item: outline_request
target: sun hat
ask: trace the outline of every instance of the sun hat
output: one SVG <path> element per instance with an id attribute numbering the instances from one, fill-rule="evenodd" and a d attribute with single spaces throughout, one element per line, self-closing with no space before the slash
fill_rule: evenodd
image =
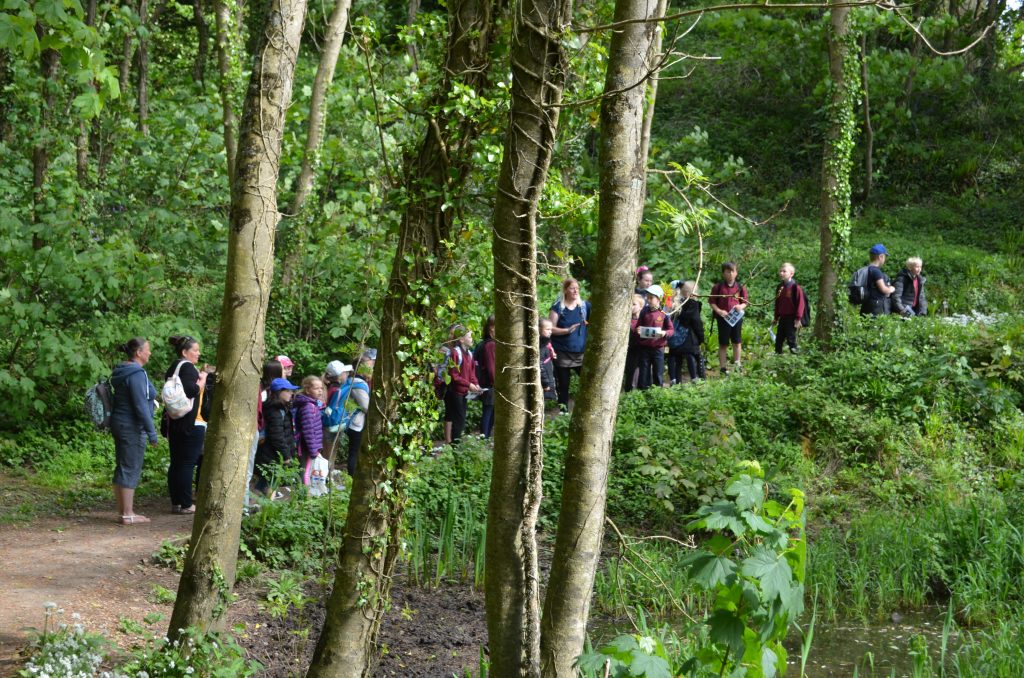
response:
<path id="1" fill-rule="evenodd" d="M 285 355 L 278 355 L 276 358 L 277 361 L 280 362 L 283 368 L 287 368 L 294 367 L 294 362 L 290 358 Z"/>
<path id="2" fill-rule="evenodd" d="M 870 250 L 870 254 L 875 255 L 887 255 L 887 250 L 883 244 L 879 243 L 872 246 Z"/>
<path id="3" fill-rule="evenodd" d="M 278 392 L 284 390 L 299 390 L 299 387 L 291 383 L 285 378 L 276 378 L 271 381 L 270 388 L 270 392 Z"/>
<path id="4" fill-rule="evenodd" d="M 325 371 L 325 375 L 329 377 L 338 377 L 353 370 L 352 365 L 345 364 L 338 360 L 333 360 L 327 364 Z"/>
<path id="5" fill-rule="evenodd" d="M 662 288 L 658 285 L 653 285 L 645 290 L 645 293 L 655 296 L 661 299 L 665 296 Z"/>

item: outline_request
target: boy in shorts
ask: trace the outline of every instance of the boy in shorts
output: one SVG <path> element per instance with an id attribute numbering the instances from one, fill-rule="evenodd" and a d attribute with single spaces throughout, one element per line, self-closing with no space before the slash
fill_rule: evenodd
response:
<path id="1" fill-rule="evenodd" d="M 728 346 L 732 343 L 733 365 L 736 370 L 741 369 L 742 349 L 742 319 L 733 326 L 729 325 L 725 319 L 733 309 L 745 310 L 749 304 L 748 289 L 737 281 L 737 265 L 732 262 L 727 262 L 722 265 L 722 279 L 712 287 L 710 305 L 717 323 L 719 348 L 718 355 L 721 376 L 727 374 L 727 364 Z"/>

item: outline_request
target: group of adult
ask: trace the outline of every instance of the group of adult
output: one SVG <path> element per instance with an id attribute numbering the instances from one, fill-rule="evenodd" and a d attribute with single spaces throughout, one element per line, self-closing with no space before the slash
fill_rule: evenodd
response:
<path id="1" fill-rule="evenodd" d="M 270 494 L 269 476 L 275 464 L 296 464 L 295 480 L 310 485 L 318 457 L 325 456 L 328 464 L 332 462 L 343 433 L 347 438 L 347 470 L 353 474 L 369 401 L 372 368 L 377 352 L 369 348 L 358 356 L 354 367 L 337 360 L 329 362 L 322 376 L 309 375 L 297 386 L 289 381 L 295 364 L 282 354 L 264 365 L 257 402 L 256 434 L 248 459 L 248 486 L 255 479 L 255 489 Z M 152 356 L 152 346 L 144 337 L 134 337 L 119 347 L 126 359 L 114 367 L 109 381 L 113 391 L 110 426 L 115 445 L 113 491 L 121 525 L 147 524 L 151 519 L 135 511 L 134 496 L 142 475 L 146 447 L 158 444 L 158 434 L 154 419 L 158 405 L 158 392 L 144 369 Z M 180 382 L 180 389 L 190 406 L 172 414 L 165 408 L 159 427 L 169 442 L 170 461 L 167 472 L 167 486 L 173 514 L 195 513 L 194 491 L 201 466 L 205 436 L 215 384 L 215 367 L 208 365 L 199 366 L 201 347 L 197 339 L 187 335 L 176 335 L 167 339 L 175 357 L 163 376 L 166 381 Z"/>

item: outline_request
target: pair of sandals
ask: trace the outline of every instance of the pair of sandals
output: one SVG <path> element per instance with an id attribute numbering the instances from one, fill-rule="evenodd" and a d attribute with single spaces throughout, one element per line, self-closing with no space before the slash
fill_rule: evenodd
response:
<path id="1" fill-rule="evenodd" d="M 121 515 L 120 520 L 120 524 L 124 526 L 138 524 L 150 523 L 152 521 L 145 516 L 138 514 L 132 514 L 128 515 Z"/>
<path id="2" fill-rule="evenodd" d="M 193 503 L 190 507 L 183 507 L 179 505 L 174 505 L 172 508 L 172 513 L 177 514 L 194 514 L 196 511 L 196 507 Z"/>

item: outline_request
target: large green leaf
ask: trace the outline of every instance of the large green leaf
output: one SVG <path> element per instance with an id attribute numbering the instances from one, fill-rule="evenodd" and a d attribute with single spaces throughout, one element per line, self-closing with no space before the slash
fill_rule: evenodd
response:
<path id="1" fill-rule="evenodd" d="M 742 572 L 745 576 L 756 578 L 760 583 L 764 598 L 769 601 L 779 596 L 785 600 L 789 595 L 792 588 L 792 571 L 785 557 L 762 548 L 758 548 L 753 555 L 743 561 Z"/>
<path id="2" fill-rule="evenodd" d="M 721 584 L 727 584 L 729 579 L 737 572 L 737 565 L 727 557 L 698 552 L 688 559 L 691 577 L 704 588 L 711 589 Z"/>
<path id="3" fill-rule="evenodd" d="M 732 612 L 725 610 L 716 610 L 711 616 L 708 621 L 711 639 L 717 643 L 728 645 L 733 656 L 741 657 L 744 651 L 744 633 L 745 627 L 743 621 Z"/>

